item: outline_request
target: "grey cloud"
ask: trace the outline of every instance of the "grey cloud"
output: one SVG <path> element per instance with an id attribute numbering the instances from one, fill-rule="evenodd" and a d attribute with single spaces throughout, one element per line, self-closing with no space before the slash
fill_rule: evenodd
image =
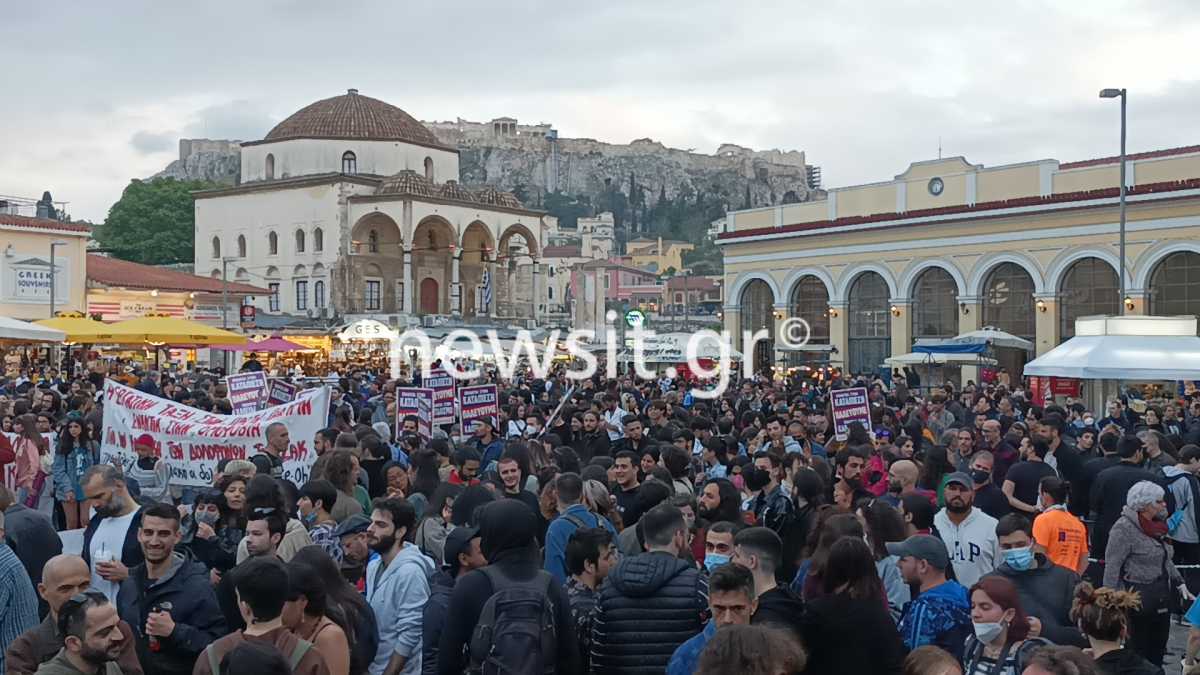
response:
<path id="1" fill-rule="evenodd" d="M 172 151 L 176 145 L 178 139 L 178 135 L 170 132 L 164 133 L 159 133 L 144 131 L 137 131 L 130 140 L 131 145 L 139 152 L 145 154 L 151 154 Z"/>

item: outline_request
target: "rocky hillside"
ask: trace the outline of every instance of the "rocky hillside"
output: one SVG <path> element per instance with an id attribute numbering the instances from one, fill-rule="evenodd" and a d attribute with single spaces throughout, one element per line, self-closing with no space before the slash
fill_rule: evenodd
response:
<path id="1" fill-rule="evenodd" d="M 180 159 L 173 161 L 165 169 L 149 178 L 174 178 L 180 180 L 200 180 L 232 185 L 238 182 L 240 171 L 240 141 L 200 139 L 180 139 Z"/>

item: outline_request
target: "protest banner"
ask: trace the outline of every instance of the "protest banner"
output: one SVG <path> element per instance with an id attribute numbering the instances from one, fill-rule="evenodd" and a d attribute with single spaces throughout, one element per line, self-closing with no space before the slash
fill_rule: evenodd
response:
<path id="1" fill-rule="evenodd" d="M 397 439 L 402 434 L 404 416 L 413 415 L 418 418 L 417 433 L 427 441 L 431 439 L 433 426 L 435 393 L 433 389 L 427 388 L 419 388 L 403 387 L 396 390 L 396 433 Z"/>
<path id="2" fill-rule="evenodd" d="M 865 429 L 871 432 L 870 410 L 867 392 L 866 388 L 859 387 L 830 391 L 830 403 L 834 424 L 835 439 L 842 440 L 847 439 L 847 428 L 849 424 L 856 421 L 862 423 Z"/>
<path id="3" fill-rule="evenodd" d="M 326 425 L 329 402 L 329 388 L 303 390 L 293 402 L 245 414 L 218 415 L 146 394 L 109 380 L 106 384 L 100 462 L 118 461 L 128 467 L 136 458 L 133 448 L 133 440 L 146 433 L 152 437 L 159 454 L 165 460 L 170 472 L 170 484 L 181 486 L 208 486 L 212 484 L 218 461 L 222 459 L 246 459 L 260 453 L 266 445 L 266 428 L 277 421 L 287 426 L 291 442 L 283 457 L 284 478 L 297 485 L 305 484 L 316 455 L 310 444 L 316 433 Z"/>
<path id="4" fill-rule="evenodd" d="M 432 369 L 429 377 L 424 379 L 423 386 L 434 391 L 433 424 L 438 425 L 452 423 L 455 418 L 455 379 L 443 369 Z"/>
<path id="5" fill-rule="evenodd" d="M 269 385 L 266 406 L 269 407 L 289 403 L 295 399 L 297 394 L 301 389 L 298 385 L 276 378 L 272 378 Z"/>
<path id="6" fill-rule="evenodd" d="M 461 433 L 464 438 L 469 437 L 474 431 L 474 421 L 486 417 L 495 417 L 498 413 L 498 394 L 497 385 L 493 384 L 459 387 L 458 399 L 461 418 Z"/>
<path id="7" fill-rule="evenodd" d="M 266 373 L 260 371 L 229 375 L 224 379 L 228 390 L 228 399 L 232 406 L 234 414 L 243 414 L 257 411 L 262 407 L 265 400 L 267 382 Z"/>

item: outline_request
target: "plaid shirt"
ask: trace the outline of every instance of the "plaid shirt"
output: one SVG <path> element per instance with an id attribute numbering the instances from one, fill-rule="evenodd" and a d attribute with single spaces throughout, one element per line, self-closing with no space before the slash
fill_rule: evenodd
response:
<path id="1" fill-rule="evenodd" d="M 0 645 L 4 645 L 6 649 L 24 632 L 39 624 L 38 601 L 33 584 L 24 567 L 14 552 L 5 544 L 0 544 Z M 4 654 L 0 652 L 0 673 L 5 671 Z"/>
<path id="2" fill-rule="evenodd" d="M 572 622 L 575 627 L 577 639 L 584 661 L 584 671 L 586 673 L 590 655 L 592 618 L 597 601 L 596 592 L 572 576 L 567 581 L 565 586 L 569 603 Z"/>

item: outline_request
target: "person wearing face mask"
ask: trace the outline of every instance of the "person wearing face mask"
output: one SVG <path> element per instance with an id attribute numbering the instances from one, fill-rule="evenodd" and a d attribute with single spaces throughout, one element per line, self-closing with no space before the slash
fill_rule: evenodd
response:
<path id="1" fill-rule="evenodd" d="M 1087 568 L 1089 553 L 1086 527 L 1077 517 L 1066 509 L 1071 484 L 1054 477 L 1046 477 L 1041 480 L 1040 489 L 1043 512 L 1033 520 L 1033 536 L 1050 561 L 1082 575 Z"/>
<path id="2" fill-rule="evenodd" d="M 1108 588 L 1136 590 L 1141 594 L 1142 608 L 1131 617 L 1132 636 L 1129 645 L 1152 664 L 1162 664 L 1170 629 L 1170 593 L 1177 593 L 1188 603 L 1192 597 L 1172 560 L 1171 546 L 1165 541 L 1168 529 L 1164 489 L 1155 482 L 1141 481 L 1131 486 L 1126 497 L 1126 506 L 1109 533 L 1105 553 L 1104 586 Z"/>
<path id="3" fill-rule="evenodd" d="M 1028 662 L 1036 651 L 1049 644 L 1046 639 L 1030 636 L 1030 624 L 1019 599 L 1018 591 L 1012 582 L 1001 576 L 992 575 L 983 578 L 970 588 L 971 615 L 973 634 L 968 637 L 964 646 L 963 673 L 997 675 L 1022 675 Z"/>
<path id="4" fill-rule="evenodd" d="M 1029 617 L 1031 636 L 1042 636 L 1056 644 L 1086 647 L 1086 642 L 1070 620 L 1073 590 L 1080 580 L 1080 576 L 1070 569 L 1055 564 L 1046 557 L 1033 538 L 1033 527 L 1028 519 L 1019 514 L 1008 514 L 997 523 L 997 536 L 1003 560 L 994 574 L 1009 579 L 1017 589 L 1021 606 Z"/>
<path id="5" fill-rule="evenodd" d="M 739 522 L 721 521 L 712 524 L 707 530 L 705 536 L 705 552 L 703 563 L 705 570 L 710 573 L 718 567 L 730 562 L 734 547 L 734 540 L 736 535 L 744 526 Z"/>
<path id="6" fill-rule="evenodd" d="M 321 547 L 338 564 L 342 563 L 343 555 L 339 538 L 333 534 L 338 522 L 328 513 L 337 498 L 337 489 L 329 481 L 321 479 L 307 482 L 300 488 L 297 506 L 302 522 L 307 529 L 312 542 Z"/>
<path id="7" fill-rule="evenodd" d="M 181 548 L 188 550 L 197 560 L 205 564 L 217 577 L 236 565 L 236 555 L 238 544 L 244 535 L 244 524 L 239 524 L 242 515 L 231 510 L 222 492 L 215 488 L 208 488 L 198 493 L 190 514 L 183 518 L 181 527 L 183 532 L 180 543 Z"/>

